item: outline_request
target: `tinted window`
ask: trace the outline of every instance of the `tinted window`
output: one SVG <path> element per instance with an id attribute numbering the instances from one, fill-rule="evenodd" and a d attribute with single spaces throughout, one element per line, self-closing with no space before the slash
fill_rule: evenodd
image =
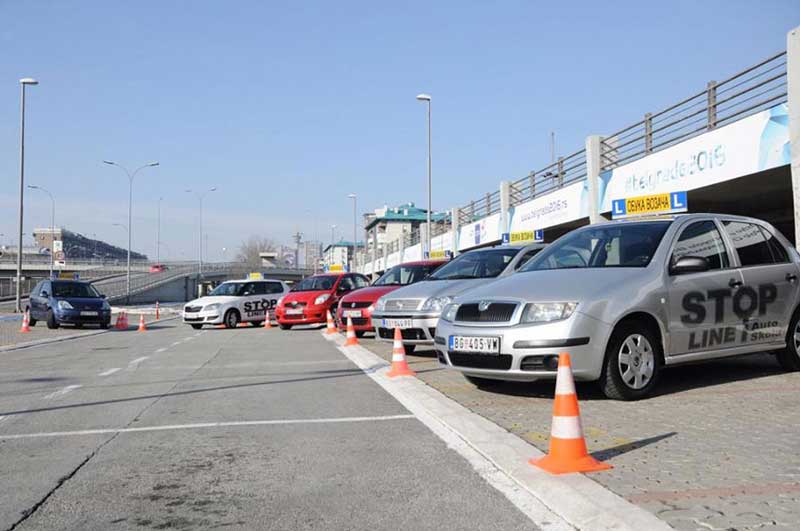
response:
<path id="1" fill-rule="evenodd" d="M 41 289 L 44 284 L 44 281 L 40 281 L 34 288 L 31 292 L 31 297 L 39 296 L 40 294 Z"/>
<path id="2" fill-rule="evenodd" d="M 295 292 L 300 291 L 316 291 L 331 290 L 338 276 L 328 275 L 321 275 L 319 276 L 314 276 L 304 279 L 293 287 L 291 291 Z"/>
<path id="3" fill-rule="evenodd" d="M 53 296 L 57 297 L 72 298 L 95 298 L 99 297 L 98 292 L 90 285 L 85 283 L 69 282 L 57 282 L 53 284 Z"/>
<path id="4" fill-rule="evenodd" d="M 354 277 L 354 280 L 356 288 L 361 288 L 369 286 L 369 280 L 359 275 Z"/>
<path id="5" fill-rule="evenodd" d="M 254 286 L 254 294 L 259 295 L 268 294 L 269 292 L 268 287 L 268 283 L 264 282 L 255 282 L 253 288 Z"/>
<path id="6" fill-rule="evenodd" d="M 762 232 L 767 239 L 768 244 L 772 253 L 774 261 L 778 263 L 784 263 L 789 261 L 788 253 L 783 245 L 773 234 L 761 227 Z"/>
<path id="7" fill-rule="evenodd" d="M 283 291 L 283 286 L 279 283 L 275 282 L 271 282 L 266 284 L 267 286 L 267 293 L 273 294 L 282 293 Z"/>
<path id="8" fill-rule="evenodd" d="M 522 267 L 521 271 L 531 271 L 570 268 L 641 267 L 648 266 L 671 221 L 612 223 L 579 229 L 564 236 L 546 248 Z"/>
<path id="9" fill-rule="evenodd" d="M 521 260 L 517 262 L 515 266 L 515 270 L 519 270 L 523 266 L 542 249 L 534 249 L 530 250 L 524 254 Z"/>
<path id="10" fill-rule="evenodd" d="M 700 257 L 706 259 L 710 269 L 720 269 L 729 267 L 729 259 L 722 238 L 713 221 L 708 220 L 692 223 L 683 230 L 673 250 L 673 260 L 686 256 Z"/>
<path id="11" fill-rule="evenodd" d="M 238 296 L 242 290 L 243 284 L 239 282 L 225 282 L 216 287 L 214 290 L 209 293 L 209 296 Z"/>
<path id="12" fill-rule="evenodd" d="M 404 265 L 398 265 L 385 272 L 375 283 L 376 286 L 407 285 L 421 280 L 431 273 L 435 266 L 430 266 L 414 265 L 410 266 Z"/>
<path id="13" fill-rule="evenodd" d="M 354 283 L 353 278 L 349 276 L 344 276 L 342 279 L 337 289 L 341 291 L 348 291 L 353 290 L 355 286 Z"/>
<path id="14" fill-rule="evenodd" d="M 497 248 L 464 253 L 439 269 L 427 279 L 432 280 L 447 280 L 469 278 L 491 278 L 499 276 L 505 268 L 519 251 L 519 248 Z"/>
<path id="15" fill-rule="evenodd" d="M 739 257 L 742 267 L 769 264 L 774 263 L 770 247 L 760 228 L 755 224 L 731 221 L 724 221 L 723 224 L 727 233 L 731 239 Z"/>

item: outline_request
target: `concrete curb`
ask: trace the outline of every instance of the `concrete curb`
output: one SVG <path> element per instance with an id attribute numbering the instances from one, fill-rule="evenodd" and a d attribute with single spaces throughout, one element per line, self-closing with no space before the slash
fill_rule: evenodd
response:
<path id="1" fill-rule="evenodd" d="M 360 346 L 341 348 L 344 339 L 337 336 L 322 336 L 338 345 L 341 352 L 426 424 L 425 416 L 453 433 L 569 525 L 579 530 L 638 531 L 643 530 L 656 531 L 673 529 L 653 514 L 629 502 L 582 474 L 553 476 L 527 463 L 528 459 L 544 455 L 540 450 L 485 418 L 473 412 L 416 378 L 389 379 L 386 375 L 389 365 L 383 358 Z"/>
<path id="2" fill-rule="evenodd" d="M 65 341 L 89 337 L 116 331 L 113 326 L 106 329 L 101 329 L 94 331 L 89 331 L 81 333 L 51 338 L 46 338 L 18 344 L 5 346 L 0 347 L 0 353 L 18 350 Z M 179 318 L 180 316 L 164 318 L 155 321 L 151 321 L 147 324 L 152 324 L 158 322 L 170 321 Z M 135 328 L 129 328 L 129 331 L 135 331 Z"/>

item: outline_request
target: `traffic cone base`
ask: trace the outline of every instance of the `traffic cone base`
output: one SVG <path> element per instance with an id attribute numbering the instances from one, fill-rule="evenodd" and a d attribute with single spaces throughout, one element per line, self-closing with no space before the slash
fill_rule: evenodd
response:
<path id="1" fill-rule="evenodd" d="M 143 314 L 140 314 L 140 317 L 138 329 L 139 332 L 145 332 L 146 330 L 146 326 Z"/>
<path id="2" fill-rule="evenodd" d="M 337 330 L 334 324 L 332 316 L 329 310 L 327 312 L 326 318 L 327 322 L 326 327 L 326 334 L 330 335 L 332 334 L 336 334 Z"/>
<path id="3" fill-rule="evenodd" d="M 27 311 L 23 314 L 22 325 L 20 329 L 20 333 L 30 333 L 29 313 Z"/>
<path id="4" fill-rule="evenodd" d="M 399 328 L 395 328 L 395 332 L 393 344 L 392 363 L 390 370 L 387 372 L 387 376 L 391 378 L 402 376 L 415 376 L 416 373 L 409 368 L 405 355 L 405 351 L 402 340 L 402 334 Z"/>
<path id="5" fill-rule="evenodd" d="M 347 325 L 346 340 L 343 346 L 351 346 L 358 345 L 358 341 L 357 338 L 352 321 L 352 318 L 348 317 L 347 320 Z"/>
<path id="6" fill-rule="evenodd" d="M 272 329 L 271 318 L 269 311 L 267 311 L 264 322 L 263 328 L 266 329 Z"/>
<path id="7" fill-rule="evenodd" d="M 561 474 L 579 472 L 591 472 L 612 469 L 611 465 L 599 461 L 588 454 L 584 439 L 554 439 L 550 446 L 550 455 L 537 459 L 533 458 L 529 460 L 529 464 L 536 466 L 552 474 Z"/>

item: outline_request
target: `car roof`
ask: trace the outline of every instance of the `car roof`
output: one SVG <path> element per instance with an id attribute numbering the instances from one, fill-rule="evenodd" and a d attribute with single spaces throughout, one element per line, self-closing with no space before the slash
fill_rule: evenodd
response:
<path id="1" fill-rule="evenodd" d="M 649 216 L 645 215 L 613 220 L 610 222 L 617 224 L 635 223 L 659 221 L 666 221 L 673 222 L 682 219 L 706 219 L 710 217 L 716 219 L 724 218 L 750 222 L 759 222 L 764 223 L 764 221 L 756 218 L 731 214 L 715 213 L 677 213 L 675 214 L 662 214 Z"/>
<path id="2" fill-rule="evenodd" d="M 85 281 L 70 279 L 52 279 L 51 281 L 52 283 L 61 284 L 90 284 L 89 282 Z"/>
<path id="3" fill-rule="evenodd" d="M 397 265 L 404 266 L 430 265 L 442 264 L 447 263 L 448 260 L 443 259 L 441 260 L 426 260 L 414 261 L 404 262 Z"/>

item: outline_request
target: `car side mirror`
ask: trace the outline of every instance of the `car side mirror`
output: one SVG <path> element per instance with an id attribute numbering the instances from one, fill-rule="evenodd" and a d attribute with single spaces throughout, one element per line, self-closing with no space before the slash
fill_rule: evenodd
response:
<path id="1" fill-rule="evenodd" d="M 694 256 L 683 256 L 672 262 L 670 269 L 670 274 L 675 275 L 698 272 L 703 272 L 709 270 L 709 266 L 708 262 L 705 258 Z"/>
<path id="2" fill-rule="evenodd" d="M 47 291 L 43 291 L 40 293 L 40 297 L 46 298 L 50 296 L 49 295 Z"/>
<path id="3" fill-rule="evenodd" d="M 337 289 L 337 293 L 344 293 L 350 290 L 345 286 L 339 286 Z"/>
<path id="4" fill-rule="evenodd" d="M 101 293 L 100 298 L 105 299 L 108 297 L 104 294 L 102 294 Z"/>

